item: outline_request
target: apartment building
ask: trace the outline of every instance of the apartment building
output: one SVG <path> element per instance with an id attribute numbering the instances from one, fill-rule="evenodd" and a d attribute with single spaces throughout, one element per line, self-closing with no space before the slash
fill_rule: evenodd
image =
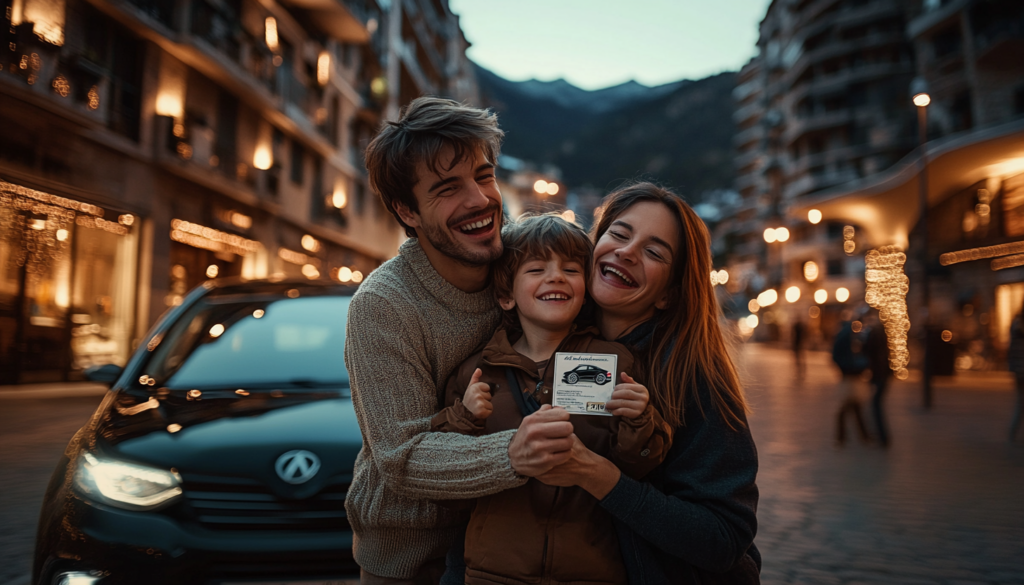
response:
<path id="1" fill-rule="evenodd" d="M 885 171 L 824 192 L 792 209 L 794 217 L 814 206 L 827 218 L 857 224 L 869 247 L 895 245 L 906 251 L 911 317 L 919 332 L 927 322 L 932 336 L 955 346 L 955 366 L 960 369 L 986 369 L 1002 366 L 1011 321 L 1024 304 L 1024 255 L 1020 257 L 1024 224 L 1024 62 L 1019 58 L 1024 48 L 1024 4 L 1011 0 L 928 0 L 914 10 L 905 31 L 914 46 L 916 70 L 931 101 L 919 109 L 927 120 L 927 144 Z M 928 274 L 928 295 L 926 307 L 921 284 L 924 269 Z M 928 213 L 921 222 L 922 176 Z M 927 246 L 923 250 L 923 226 L 927 226 Z"/>
<path id="2" fill-rule="evenodd" d="M 405 236 L 368 188 L 362 153 L 383 119 L 420 94 L 446 95 L 473 102 L 476 92 L 457 19 L 444 0 L 4 0 L 0 29 L 0 384 L 75 379 L 89 364 L 122 363 L 148 325 L 189 290 L 208 278 L 293 276 L 357 282 L 394 253 Z"/>
<path id="3" fill-rule="evenodd" d="M 915 74 L 914 48 L 905 33 L 911 7 L 910 0 L 773 0 L 761 24 L 757 56 L 741 70 L 735 94 L 737 189 L 748 203 L 730 232 L 732 245 L 724 247 L 732 275 L 749 274 L 746 293 L 751 299 L 768 289 L 775 291 L 776 305 L 761 313 L 761 322 L 772 326 L 757 332 L 758 336 L 783 337 L 795 321 L 806 322 L 813 336 L 828 337 L 835 328 L 849 299 L 863 298 L 863 253 L 855 227 L 851 236 L 846 223 L 829 220 L 817 224 L 786 214 L 789 208 L 824 191 L 889 168 L 914 148 L 914 111 L 906 106 L 910 83 Z M 758 270 L 750 271 L 751 258 L 759 258 Z"/>

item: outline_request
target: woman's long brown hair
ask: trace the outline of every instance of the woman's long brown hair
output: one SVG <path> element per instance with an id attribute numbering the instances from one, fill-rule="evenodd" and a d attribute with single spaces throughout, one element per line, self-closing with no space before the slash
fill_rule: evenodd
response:
<path id="1" fill-rule="evenodd" d="M 693 391 L 698 409 L 706 416 L 695 389 L 702 381 L 707 384 L 715 408 L 722 413 L 729 427 L 735 429 L 745 426 L 745 415 L 749 410 L 720 325 L 721 314 L 710 278 L 712 263 L 709 233 L 704 223 L 681 197 L 673 192 L 648 182 L 640 182 L 623 187 L 608 195 L 602 203 L 602 214 L 592 233 L 595 243 L 603 236 L 614 220 L 634 204 L 641 202 L 655 202 L 664 205 L 678 221 L 681 245 L 673 260 L 671 271 L 668 309 L 657 312 L 654 338 L 641 359 L 645 368 L 643 380 L 648 383 L 652 403 L 666 421 L 674 427 L 680 426 L 684 419 L 684 407 L 689 393 Z"/>

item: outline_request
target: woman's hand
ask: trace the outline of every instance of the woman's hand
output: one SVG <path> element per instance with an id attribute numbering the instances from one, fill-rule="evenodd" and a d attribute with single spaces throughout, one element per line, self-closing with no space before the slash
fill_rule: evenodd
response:
<path id="1" fill-rule="evenodd" d="M 492 398 L 489 385 L 480 381 L 482 374 L 482 370 L 477 367 L 472 376 L 468 388 L 463 398 L 463 403 L 476 419 L 481 421 L 487 419 L 493 411 Z"/>
<path id="2" fill-rule="evenodd" d="M 603 499 L 614 487 L 620 479 L 621 472 L 615 465 L 605 458 L 595 453 L 588 448 L 573 434 L 571 438 L 572 442 L 569 459 L 565 462 L 538 476 L 538 480 L 549 485 L 565 487 L 572 486 L 579 486 L 599 500 Z"/>
<path id="3" fill-rule="evenodd" d="M 606 405 L 606 409 L 610 414 L 631 419 L 639 417 L 647 407 L 649 400 L 649 392 L 645 386 L 636 382 L 626 372 L 621 372 L 622 383 L 615 385 L 611 398 Z"/>

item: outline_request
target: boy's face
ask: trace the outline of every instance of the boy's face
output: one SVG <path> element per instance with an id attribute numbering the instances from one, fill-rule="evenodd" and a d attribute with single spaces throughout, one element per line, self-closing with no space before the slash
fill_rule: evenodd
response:
<path id="1" fill-rule="evenodd" d="M 579 313 L 584 302 L 586 287 L 583 265 L 576 261 L 563 258 L 557 254 L 552 254 L 546 259 L 533 258 L 523 262 L 514 276 L 512 298 L 498 301 L 504 310 L 516 309 L 522 326 L 526 328 L 530 326 L 553 330 L 560 330 L 569 327 Z"/>
<path id="2" fill-rule="evenodd" d="M 419 210 L 414 212 L 400 205 L 395 208 L 404 222 L 415 229 L 422 245 L 431 247 L 459 263 L 474 266 L 486 265 L 499 258 L 503 250 L 500 235 L 502 200 L 495 178 L 494 165 L 478 150 L 467 155 L 448 171 L 455 153 L 450 147 L 441 152 L 436 174 L 424 160 L 416 165 L 417 181 L 413 188 Z"/>

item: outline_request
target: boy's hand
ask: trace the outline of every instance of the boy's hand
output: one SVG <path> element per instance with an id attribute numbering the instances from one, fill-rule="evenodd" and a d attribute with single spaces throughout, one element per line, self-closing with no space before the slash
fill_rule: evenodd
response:
<path id="1" fill-rule="evenodd" d="M 472 376 L 468 388 L 463 398 L 463 403 L 477 420 L 484 420 L 490 416 L 493 410 L 492 399 L 489 385 L 480 381 L 482 374 L 482 370 L 477 367 Z"/>
<path id="2" fill-rule="evenodd" d="M 636 382 L 627 373 L 621 372 L 622 383 L 615 385 L 611 398 L 606 405 L 606 410 L 614 415 L 632 419 L 640 416 L 646 408 L 649 401 L 649 393 L 646 387 Z"/>

